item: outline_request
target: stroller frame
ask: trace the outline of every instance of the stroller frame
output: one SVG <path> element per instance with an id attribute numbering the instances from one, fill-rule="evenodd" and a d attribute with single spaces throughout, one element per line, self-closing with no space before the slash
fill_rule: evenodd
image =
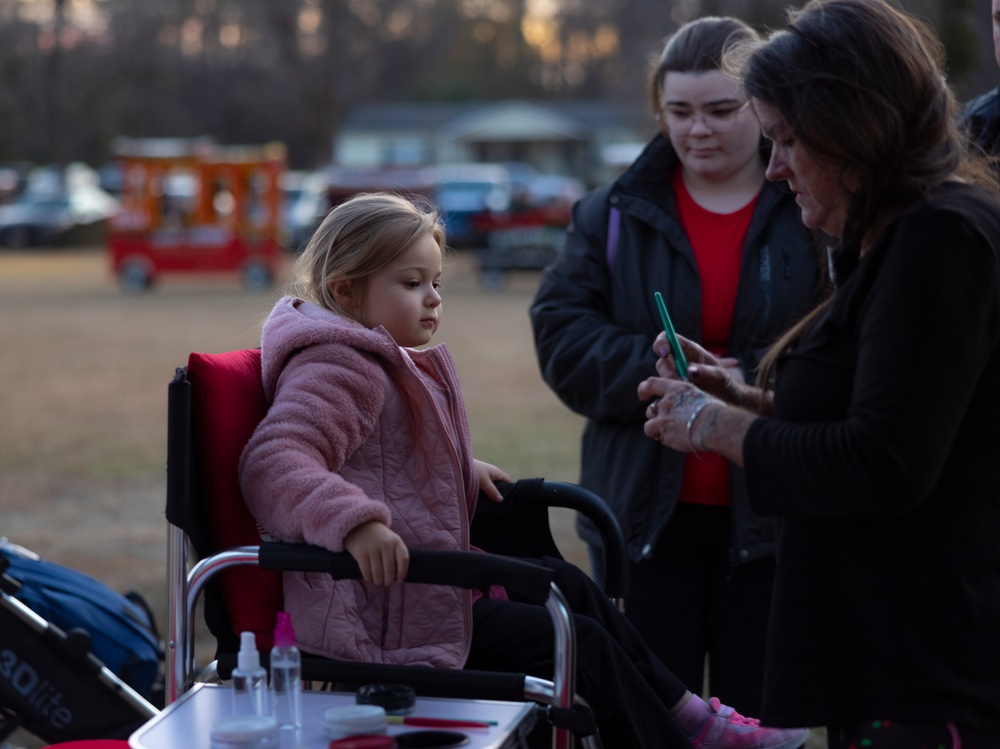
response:
<path id="1" fill-rule="evenodd" d="M 10 687 L 10 704 L 0 695 L 0 721 L 0 741 L 19 727 L 48 742 L 55 742 L 107 737 L 113 735 L 124 737 L 130 731 L 159 714 L 159 710 L 114 673 L 90 652 L 89 634 L 75 629 L 67 634 L 14 596 L 20 585 L 16 580 L 0 572 L 0 618 L 9 619 L 4 626 L 3 663 L 0 668 L 5 694 Z M 92 685 L 74 684 L 78 679 L 92 679 Z"/>

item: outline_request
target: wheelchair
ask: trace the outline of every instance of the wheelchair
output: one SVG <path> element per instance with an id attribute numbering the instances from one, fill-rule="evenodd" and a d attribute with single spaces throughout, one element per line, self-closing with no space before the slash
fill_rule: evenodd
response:
<path id="1" fill-rule="evenodd" d="M 240 631 L 254 632 L 261 655 L 270 651 L 276 613 L 283 609 L 281 574 L 286 570 L 327 572 L 338 578 L 360 579 L 360 570 L 350 555 L 299 544 L 264 542 L 240 492 L 236 468 L 243 448 L 268 408 L 262 389 L 260 349 L 244 349 L 217 354 L 191 353 L 186 367 L 179 367 L 168 387 L 167 499 L 168 543 L 168 608 L 166 703 L 173 702 L 197 680 L 227 680 L 236 664 Z M 428 696 L 535 702 L 552 730 L 552 747 L 569 748 L 577 736 L 586 747 L 601 746 L 592 714 L 575 692 L 575 635 L 569 608 L 546 568 L 513 557 L 560 556 L 548 526 L 548 507 L 568 507 L 587 516 L 600 529 L 605 549 L 604 592 L 622 608 L 627 591 L 627 559 L 621 526 L 602 499 L 575 484 L 531 478 L 502 486 L 504 503 L 480 502 L 471 529 L 471 542 L 488 553 L 412 551 L 408 581 L 481 589 L 497 583 L 547 608 L 553 623 L 555 671 L 550 681 L 522 674 L 344 662 L 303 655 L 303 680 L 323 682 L 340 691 L 375 682 L 401 682 Z M 195 612 L 203 591 L 204 620 L 216 643 L 215 660 L 199 672 L 195 665 Z"/>

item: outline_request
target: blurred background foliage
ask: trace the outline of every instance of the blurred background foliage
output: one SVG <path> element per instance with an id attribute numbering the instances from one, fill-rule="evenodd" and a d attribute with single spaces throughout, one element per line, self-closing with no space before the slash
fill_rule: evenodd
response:
<path id="1" fill-rule="evenodd" d="M 638 121 L 645 121 L 645 72 L 648 58 L 679 23 L 707 14 L 735 14 L 763 29 L 781 25 L 787 0 L 334 0 L 0 0 L 0 161 L 103 163 L 115 135 L 170 138 L 210 134 L 223 143 L 285 142 L 291 167 L 301 168 L 329 162 L 332 136 L 345 113 L 361 102 L 601 98 L 634 112 Z M 949 77 L 962 99 L 992 88 L 998 76 L 990 43 L 990 0 L 908 0 L 902 5 L 928 19 L 944 41 L 949 55 Z"/>

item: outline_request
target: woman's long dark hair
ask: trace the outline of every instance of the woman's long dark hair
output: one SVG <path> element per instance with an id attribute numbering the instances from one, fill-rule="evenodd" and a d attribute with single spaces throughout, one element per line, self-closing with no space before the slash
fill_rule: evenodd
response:
<path id="1" fill-rule="evenodd" d="M 736 69 L 744 90 L 751 97 L 775 107 L 788 123 L 796 139 L 816 158 L 838 169 L 850 194 L 846 220 L 835 255 L 839 267 L 850 268 L 858 259 L 862 245 L 895 213 L 946 180 L 960 178 L 997 189 L 992 169 L 974 157 L 959 126 L 959 106 L 944 76 L 942 45 L 928 26 L 882 0 L 813 0 L 800 10 L 790 10 L 787 28 L 772 35 L 766 42 L 727 57 L 727 65 Z M 758 382 L 769 385 L 776 358 L 796 340 L 812 314 L 780 340 L 761 364 Z"/>

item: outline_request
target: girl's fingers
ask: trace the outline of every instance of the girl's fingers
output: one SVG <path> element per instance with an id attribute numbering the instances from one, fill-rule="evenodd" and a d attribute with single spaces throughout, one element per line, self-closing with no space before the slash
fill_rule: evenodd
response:
<path id="1" fill-rule="evenodd" d="M 409 558 L 407 549 L 404 544 L 399 544 L 396 551 L 396 582 L 403 582 L 406 578 L 408 571 L 408 566 Z"/>

